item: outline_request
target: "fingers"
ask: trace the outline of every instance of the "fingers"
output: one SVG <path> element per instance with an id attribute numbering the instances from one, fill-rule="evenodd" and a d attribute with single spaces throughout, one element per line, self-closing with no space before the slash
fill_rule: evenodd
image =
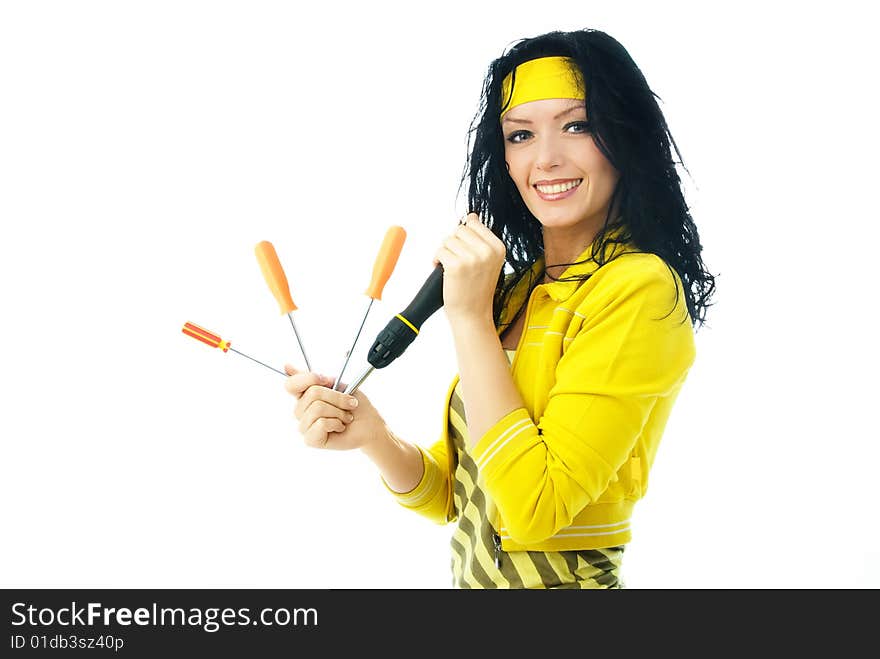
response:
<path id="1" fill-rule="evenodd" d="M 322 386 L 312 386 L 307 388 L 299 398 L 294 413 L 299 422 L 299 430 L 308 446 L 323 448 L 327 444 L 330 433 L 342 433 L 354 419 L 353 411 L 357 406 L 358 402 L 354 396 Z"/>
<path id="2" fill-rule="evenodd" d="M 479 216 L 475 213 L 471 213 L 466 218 L 445 241 L 435 254 L 433 261 L 434 265 L 442 263 L 445 269 L 449 269 L 496 260 L 506 255 L 506 249 L 502 241 L 487 227 L 479 220 Z"/>
<path id="3" fill-rule="evenodd" d="M 352 395 L 323 386 L 310 386 L 299 398 L 294 412 L 296 417 L 301 420 L 311 406 L 317 403 L 322 403 L 339 410 L 348 412 L 354 410 L 357 406 L 357 399 Z"/>
<path id="4" fill-rule="evenodd" d="M 459 228 L 450 243 L 454 252 L 459 255 L 470 255 L 484 260 L 490 258 L 494 255 L 493 245 L 489 241 L 486 235 L 467 224 Z"/>
<path id="5" fill-rule="evenodd" d="M 313 372 L 302 371 L 289 364 L 285 364 L 284 368 L 288 376 L 285 383 L 286 390 L 298 399 L 294 414 L 299 421 L 299 430 L 308 446 L 323 448 L 327 445 L 331 433 L 342 433 L 355 418 L 353 412 L 358 404 L 357 397 L 344 393 L 344 384 L 339 391 L 332 389 L 333 378 Z"/>
<path id="6" fill-rule="evenodd" d="M 345 426 L 339 419 L 331 418 L 319 418 L 304 432 L 302 432 L 305 444 L 310 447 L 317 448 L 324 448 L 327 444 L 331 433 L 341 433 L 345 431 Z"/>
<path id="7" fill-rule="evenodd" d="M 305 436 L 311 427 L 316 423 L 334 420 L 339 422 L 339 424 L 333 424 L 333 432 L 342 432 L 346 425 L 354 421 L 354 415 L 347 410 L 341 409 L 322 400 L 316 400 L 301 413 L 297 412 L 296 416 L 299 420 L 299 431 Z"/>
<path id="8" fill-rule="evenodd" d="M 285 370 L 289 375 L 285 382 L 285 389 L 299 399 L 308 388 L 316 385 L 325 386 L 332 386 L 333 382 L 332 378 L 312 372 L 304 371 L 300 371 L 286 363 Z"/>
<path id="9" fill-rule="evenodd" d="M 506 249 L 503 242 L 493 233 L 491 229 L 481 222 L 477 213 L 472 213 L 467 216 L 465 224 L 459 229 L 462 239 L 487 246 L 492 254 L 501 253 L 506 255 Z"/>

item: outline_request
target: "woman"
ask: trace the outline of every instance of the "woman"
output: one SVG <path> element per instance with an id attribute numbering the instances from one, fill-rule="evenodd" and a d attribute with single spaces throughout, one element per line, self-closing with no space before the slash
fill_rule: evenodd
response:
<path id="1" fill-rule="evenodd" d="M 519 42 L 490 64 L 472 134 L 467 178 L 470 214 L 436 252 L 435 263 L 442 263 L 444 307 L 453 335 L 459 373 L 449 390 L 446 423 L 440 440 L 426 450 L 394 435 L 362 391 L 352 396 L 332 390 L 332 378 L 288 368 L 287 390 L 298 399 L 295 412 L 307 445 L 335 449 L 360 449 L 376 464 L 388 489 L 400 504 L 441 523 L 456 522 L 451 544 L 454 585 L 464 588 L 621 588 L 620 567 L 625 545 L 631 540 L 630 519 L 634 504 L 646 493 L 649 471 L 671 409 L 695 357 L 694 328 L 704 322 L 715 279 L 703 266 L 699 237 L 683 197 L 672 149 L 678 152 L 651 89 L 624 47 L 602 31 L 553 32 Z"/>

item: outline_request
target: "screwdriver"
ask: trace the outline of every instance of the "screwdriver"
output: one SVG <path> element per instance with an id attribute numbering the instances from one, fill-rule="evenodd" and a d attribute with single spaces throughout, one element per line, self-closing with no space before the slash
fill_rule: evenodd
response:
<path id="1" fill-rule="evenodd" d="M 201 327 L 190 322 L 186 322 L 182 329 L 183 333 L 208 345 L 215 348 L 220 348 L 223 352 L 232 351 L 287 377 L 286 373 L 270 366 L 232 348 L 230 341 L 223 340 L 218 336 Z"/>
<path id="2" fill-rule="evenodd" d="M 342 367 L 332 386 L 336 391 L 360 335 L 374 300 L 380 300 L 384 287 L 395 267 L 406 238 L 406 231 L 401 226 L 391 226 L 386 233 L 374 263 L 371 281 L 365 293 L 369 298 L 369 303 L 351 347 L 347 353 Z"/>
<path id="3" fill-rule="evenodd" d="M 370 365 L 362 374 L 347 386 L 345 393 L 353 395 L 374 369 L 386 367 L 401 355 L 417 336 L 422 325 L 430 316 L 443 306 L 443 266 L 438 263 L 407 307 L 393 318 L 377 336 L 368 353 L 367 359 Z"/>
<path id="4" fill-rule="evenodd" d="M 255 253 L 263 276 L 269 288 L 279 305 L 282 314 L 286 314 L 289 319 L 304 359 L 308 370 L 312 370 L 294 321 L 292 312 L 298 308 L 294 303 L 290 293 L 288 281 L 279 260 L 275 249 L 272 243 L 268 241 L 260 241 L 255 247 Z"/>

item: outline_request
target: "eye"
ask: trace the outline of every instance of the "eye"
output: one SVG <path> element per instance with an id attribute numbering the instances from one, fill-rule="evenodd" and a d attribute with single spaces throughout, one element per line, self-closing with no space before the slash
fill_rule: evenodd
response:
<path id="1" fill-rule="evenodd" d="M 588 133 L 591 131 L 591 127 L 588 121 L 575 121 L 577 122 L 572 122 L 566 125 L 564 129 L 565 131 L 577 134 Z"/>
<path id="2" fill-rule="evenodd" d="M 520 143 L 531 137 L 531 132 L 524 130 L 518 130 L 513 132 L 506 137 L 507 141 L 511 143 L 516 144 Z"/>

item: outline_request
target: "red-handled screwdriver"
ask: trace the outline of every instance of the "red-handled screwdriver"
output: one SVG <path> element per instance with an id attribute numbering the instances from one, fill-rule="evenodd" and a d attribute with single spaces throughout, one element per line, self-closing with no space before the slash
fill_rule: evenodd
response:
<path id="1" fill-rule="evenodd" d="M 238 351 L 231 347 L 231 342 L 223 339 L 215 334 L 201 327 L 190 322 L 186 322 L 182 329 L 183 333 L 208 345 L 215 348 L 219 348 L 224 352 L 231 350 L 236 353 L 253 361 L 280 374 L 287 377 L 286 373 Z"/>

